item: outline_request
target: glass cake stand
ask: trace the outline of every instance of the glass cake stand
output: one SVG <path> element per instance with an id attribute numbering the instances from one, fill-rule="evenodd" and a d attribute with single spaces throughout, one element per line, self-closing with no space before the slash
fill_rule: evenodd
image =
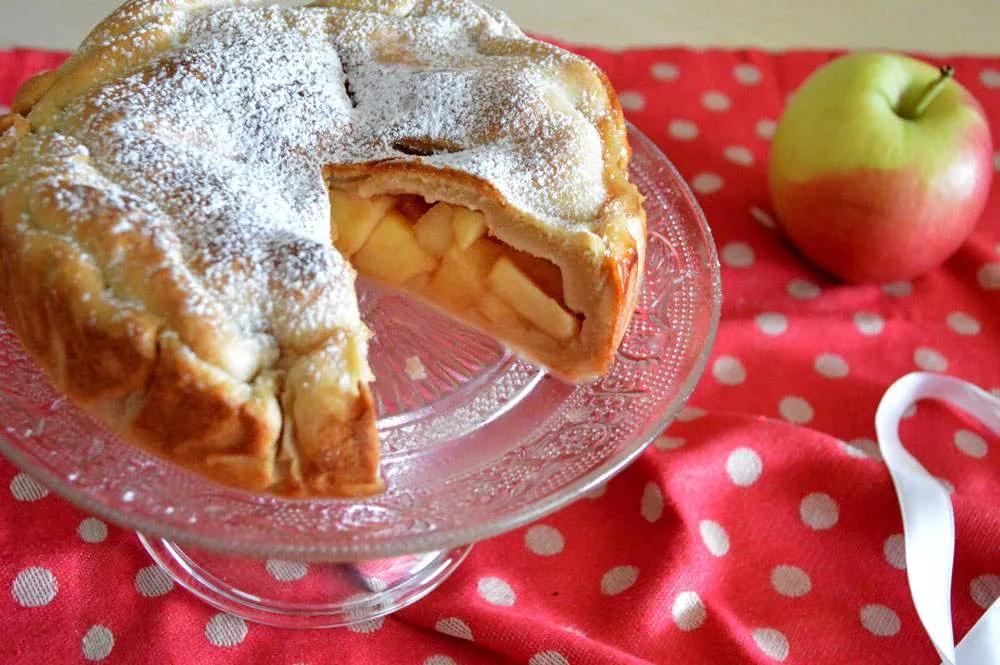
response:
<path id="1" fill-rule="evenodd" d="M 462 561 L 473 543 L 524 525 L 562 507 L 622 470 L 668 425 L 692 391 L 706 363 L 718 324 L 721 294 L 718 261 L 709 229 L 691 192 L 663 154 L 635 128 L 629 128 L 634 155 L 630 174 L 644 195 L 649 224 L 647 267 L 638 308 L 609 373 L 593 384 L 569 386 L 510 354 L 500 345 L 403 296 L 360 284 L 362 315 L 376 333 L 371 348 L 388 492 L 367 500 L 291 500 L 251 494 L 221 486 L 143 452 L 121 440 L 60 396 L 27 356 L 0 318 L 0 451 L 21 468 L 79 507 L 135 531 L 150 554 L 177 582 L 213 606 L 256 622 L 289 627 L 353 626 L 358 630 L 434 590 Z"/>

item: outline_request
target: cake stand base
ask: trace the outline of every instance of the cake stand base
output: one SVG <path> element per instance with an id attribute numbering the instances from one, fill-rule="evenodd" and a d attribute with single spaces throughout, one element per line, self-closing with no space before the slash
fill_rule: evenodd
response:
<path id="1" fill-rule="evenodd" d="M 465 558 L 472 546 L 392 558 L 353 563 L 305 563 L 272 559 L 264 560 L 228 556 L 187 547 L 138 533 L 138 537 L 150 555 L 176 582 L 213 607 L 257 623 L 286 628 L 329 628 L 346 626 L 361 633 L 378 628 L 380 618 L 416 602 L 441 584 Z"/>

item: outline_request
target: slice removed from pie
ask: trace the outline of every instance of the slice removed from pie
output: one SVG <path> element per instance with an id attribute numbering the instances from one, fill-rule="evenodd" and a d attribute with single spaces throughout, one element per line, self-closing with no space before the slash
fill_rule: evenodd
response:
<path id="1" fill-rule="evenodd" d="M 500 340 L 524 356 L 543 365 L 572 382 L 600 376 L 609 363 L 631 311 L 634 294 L 634 268 L 609 262 L 607 271 L 584 262 L 559 245 L 533 254 L 503 240 L 514 226 L 500 207 L 488 206 L 489 214 L 460 205 L 406 193 L 363 195 L 365 179 L 344 182 L 332 181 L 330 194 L 335 245 L 360 273 L 388 286 L 409 292 Z M 560 260 L 579 281 L 567 286 L 563 269 L 553 259 Z M 628 274 L 633 284 L 617 282 L 617 269 Z M 566 299 L 570 290 L 575 298 L 572 306 Z M 533 239 L 535 248 L 545 239 Z"/>

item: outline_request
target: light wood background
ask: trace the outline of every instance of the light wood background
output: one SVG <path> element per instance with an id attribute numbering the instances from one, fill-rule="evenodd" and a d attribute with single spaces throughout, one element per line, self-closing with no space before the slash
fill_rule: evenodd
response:
<path id="1" fill-rule="evenodd" d="M 1000 54 L 1000 0 L 495 0 L 491 3 L 506 10 L 524 29 L 574 42 L 615 48 L 640 45 L 755 46 L 776 49 L 807 47 L 881 48 L 939 53 Z M 121 0 L 0 0 L 0 48 L 21 45 L 66 49 L 74 48 L 89 29 L 119 4 Z"/>

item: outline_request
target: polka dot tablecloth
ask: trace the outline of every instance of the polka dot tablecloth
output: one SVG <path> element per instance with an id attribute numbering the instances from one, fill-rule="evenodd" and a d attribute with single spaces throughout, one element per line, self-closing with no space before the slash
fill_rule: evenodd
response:
<path id="1" fill-rule="evenodd" d="M 433 665 L 506 662 L 552 665 L 571 663 L 938 663 L 909 599 L 897 501 L 874 439 L 873 415 L 879 398 L 893 379 L 919 368 L 952 374 L 997 392 L 1000 385 L 1000 195 L 995 187 L 976 233 L 945 266 L 913 282 L 866 286 L 840 286 L 803 262 L 777 231 L 765 188 L 765 164 L 775 124 L 787 95 L 832 53 L 697 52 L 667 49 L 616 53 L 585 50 L 615 82 L 629 118 L 664 149 L 694 189 L 714 230 L 723 265 L 725 300 L 720 335 L 705 376 L 682 415 L 628 470 L 575 504 L 527 527 L 483 543 L 438 591 L 396 615 L 350 629 L 292 632 L 255 625 L 211 609 L 175 585 L 148 559 L 133 534 L 83 514 L 7 463 L 0 461 L 0 661 L 15 663 L 394 663 Z M 902 438 L 953 494 L 958 542 L 952 598 L 956 635 L 961 638 L 1000 592 L 1000 441 L 938 404 L 921 403 L 903 424 Z M 1000 129 L 1000 59 L 955 58 L 957 76 L 986 106 L 993 128 Z M 0 51 L 0 103 L 8 103 L 18 82 L 35 70 L 58 64 L 61 54 Z M 260 564 L 280 584 L 299 584 L 311 575 L 308 565 L 274 561 Z"/>

